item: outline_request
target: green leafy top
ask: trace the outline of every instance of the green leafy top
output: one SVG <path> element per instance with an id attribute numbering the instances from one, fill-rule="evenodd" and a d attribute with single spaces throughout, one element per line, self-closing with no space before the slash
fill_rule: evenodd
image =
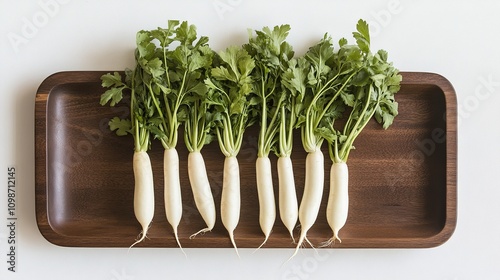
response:
<path id="1" fill-rule="evenodd" d="M 252 89 L 253 82 L 251 73 L 255 67 L 254 59 L 241 47 L 231 46 L 214 57 L 214 65 L 205 81 L 205 83 L 209 89 L 207 102 L 212 106 L 214 114 L 213 119 L 215 124 L 216 132 L 220 148 L 224 155 L 228 157 L 237 155 L 241 147 L 244 132 L 246 128 L 255 122 L 255 116 L 251 109 L 257 102 L 256 98 L 252 94 Z"/>
<path id="2" fill-rule="evenodd" d="M 303 112 L 304 108 L 303 101 L 306 93 L 308 72 L 310 68 L 309 62 L 303 57 L 289 59 L 281 76 L 281 89 L 282 102 L 279 108 L 280 113 L 279 120 L 278 145 L 273 146 L 272 148 L 276 155 L 280 157 L 289 156 L 291 155 L 293 144 L 293 133 L 294 129 L 299 128 L 300 124 L 299 119 Z"/>
<path id="3" fill-rule="evenodd" d="M 340 136 L 333 128 L 333 124 L 335 120 L 341 117 L 344 110 L 343 100 L 349 100 L 347 93 L 352 81 L 356 75 L 359 68 L 360 53 L 359 49 L 347 47 L 344 40 L 339 41 L 340 49 L 335 53 L 331 37 L 326 34 L 323 38 L 306 52 L 305 57 L 308 63 L 303 65 L 309 67 L 306 82 L 306 91 L 303 102 L 304 108 L 300 114 L 298 123 L 301 125 L 301 136 L 304 149 L 308 152 L 312 152 L 320 148 L 325 139 L 334 139 Z"/>
<path id="4" fill-rule="evenodd" d="M 136 56 L 137 66 L 144 70 L 143 81 L 153 101 L 152 105 L 158 113 L 156 125 L 151 131 L 161 142 L 165 149 L 176 147 L 178 136 L 178 129 L 182 122 L 188 119 L 188 111 L 193 107 L 193 103 L 186 104 L 186 96 L 190 96 L 190 101 L 206 94 L 207 89 L 204 84 L 205 72 L 212 66 L 213 51 L 208 47 L 208 37 L 200 37 L 196 42 L 197 36 L 195 25 L 190 25 L 185 21 L 181 23 L 171 20 L 167 27 L 149 31 L 139 31 L 137 35 L 137 47 Z M 198 137 L 194 137 L 196 143 L 189 143 L 195 149 L 199 149 Z M 203 133 L 207 132 L 203 129 L 196 133 Z"/>
<path id="5" fill-rule="evenodd" d="M 121 119 L 117 117 L 112 118 L 109 122 L 110 129 L 120 136 L 132 134 L 134 139 L 134 150 L 137 152 L 149 150 L 151 144 L 150 139 L 150 129 L 155 126 L 155 109 L 148 104 L 151 104 L 151 98 L 144 89 L 142 82 L 140 69 L 130 70 L 125 70 L 125 79 L 123 80 L 121 75 L 117 72 L 104 74 L 101 78 L 103 87 L 108 89 L 101 95 L 100 103 L 102 106 L 109 102 L 112 107 L 123 100 L 123 92 L 130 92 L 130 119 Z"/>
<path id="6" fill-rule="evenodd" d="M 349 50 L 358 49 L 356 56 L 360 56 L 361 60 L 357 60 L 356 64 L 361 66 L 352 80 L 352 85 L 343 99 L 345 106 L 350 107 L 350 113 L 342 131 L 336 131 L 337 135 L 341 135 L 341 137 L 334 137 L 329 139 L 330 156 L 334 162 L 346 162 L 348 158 L 350 150 L 352 150 L 354 141 L 373 116 L 377 122 L 381 123 L 385 130 L 392 124 L 395 117 L 398 113 L 398 104 L 395 100 L 394 95 L 399 91 L 402 78 L 398 71 L 392 64 L 387 61 L 387 51 L 380 50 L 374 54 L 370 52 L 370 45 L 369 28 L 365 21 L 360 20 L 357 25 L 357 31 L 353 32 L 353 36 L 356 40 L 357 46 L 348 46 L 345 40 L 343 43 L 343 48 Z"/>
<path id="7" fill-rule="evenodd" d="M 291 45 L 285 41 L 289 33 L 290 29 L 290 25 L 282 25 L 280 26 L 275 26 L 272 30 L 268 27 L 264 27 L 261 31 L 256 31 L 256 37 L 250 32 L 249 42 L 243 46 L 248 53 L 254 58 L 256 67 L 252 74 L 254 85 L 254 92 L 258 102 L 254 108 L 259 117 L 259 122 L 260 130 L 258 142 L 258 156 L 267 156 L 273 147 L 278 139 L 276 137 L 280 127 L 280 119 L 281 113 L 280 108 L 286 98 L 286 92 L 282 90 L 281 85 L 282 75 L 288 63 L 293 58 L 294 53 Z"/>
<path id="8" fill-rule="evenodd" d="M 137 47 L 135 51 L 136 66 L 134 70 L 126 70 L 124 79 L 119 73 L 109 73 L 101 77 L 102 85 L 106 90 L 101 96 L 100 104 L 114 106 L 122 100 L 125 93 L 130 94 L 130 119 L 113 118 L 108 125 L 119 135 L 133 134 L 136 151 L 146 151 L 150 146 L 150 134 L 159 139 L 165 148 L 176 147 L 179 124 L 185 123 L 185 141 L 189 151 L 198 151 L 214 138 L 214 127 L 222 152 L 227 156 L 236 156 L 241 146 L 244 130 L 257 121 L 261 128 L 259 135 L 259 156 L 267 155 L 271 149 L 279 156 L 289 155 L 292 149 L 293 129 L 300 128 L 303 146 L 307 152 L 316 151 L 326 139 L 334 162 L 346 161 L 356 138 L 372 117 L 385 129 L 389 127 L 398 113 L 398 104 L 393 96 L 400 88 L 401 74 L 388 60 L 387 52 L 380 50 L 375 53 L 370 52 L 370 39 L 368 23 L 360 19 L 353 34 L 356 44 L 350 46 L 345 38 L 338 41 L 339 49 L 334 51 L 331 37 L 327 34 L 301 57 L 295 58 L 292 46 L 285 41 L 290 30 L 288 25 L 276 26 L 272 29 L 265 27 L 260 31 L 250 32 L 249 42 L 241 47 L 232 46 L 217 54 L 210 49 L 207 37 L 197 37 L 196 28 L 186 22 L 168 21 L 167 28 L 138 32 L 136 38 Z M 334 126 L 345 110 L 349 115 L 343 128 L 338 130 Z"/>
<path id="9" fill-rule="evenodd" d="M 112 107 L 123 99 L 123 93 L 126 89 L 131 91 L 131 120 L 111 119 L 110 128 L 116 131 L 118 135 L 133 134 L 136 140 L 136 150 L 145 150 L 150 143 L 149 138 L 150 133 L 160 140 L 164 148 L 174 148 L 177 143 L 178 128 L 182 122 L 189 119 L 189 132 L 187 144 L 191 150 L 199 150 L 210 139 L 207 119 L 206 106 L 199 102 L 205 98 L 208 90 L 204 83 L 206 72 L 212 67 L 213 51 L 208 47 L 208 37 L 201 37 L 197 40 L 196 27 L 185 22 L 170 20 L 166 28 L 158 28 L 154 30 L 142 30 L 136 33 L 135 69 L 126 71 L 125 82 L 118 73 L 102 75 L 102 85 L 108 89 L 101 97 L 101 105 L 109 102 Z M 188 118 L 188 112 L 199 114 Z"/>
<path id="10" fill-rule="evenodd" d="M 386 51 L 380 51 L 373 55 L 370 51 L 370 39 L 368 23 L 359 19 L 353 36 L 356 41 L 356 45 L 349 45 L 345 38 L 339 40 L 339 51 L 334 51 L 330 36 L 326 35 L 304 55 L 308 63 L 303 66 L 309 68 L 305 95 L 303 101 L 304 108 L 299 117 L 303 145 L 307 152 L 311 152 L 319 148 L 324 140 L 330 143 L 330 152 L 332 159 L 336 162 L 347 160 L 349 152 L 353 147 L 353 142 L 373 115 L 386 128 L 391 124 L 393 119 L 397 114 L 397 104 L 394 99 L 394 94 L 398 91 L 401 77 L 388 61 Z M 349 118 L 343 130 L 337 130 L 334 126 L 336 120 L 342 117 L 343 112 L 350 108 Z"/>

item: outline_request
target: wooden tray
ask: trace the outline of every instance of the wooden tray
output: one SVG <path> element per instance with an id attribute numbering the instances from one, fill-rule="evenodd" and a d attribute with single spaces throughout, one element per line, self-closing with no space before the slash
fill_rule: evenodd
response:
<path id="1" fill-rule="evenodd" d="M 442 76 L 430 73 L 404 72 L 401 90 L 397 95 L 400 114 L 386 132 L 373 120 L 355 142 L 356 149 L 350 153 L 350 210 L 347 223 L 341 231 L 342 243 L 333 246 L 343 248 L 413 248 L 438 246 L 449 239 L 456 227 L 457 181 L 457 117 L 455 92 L 451 84 Z M 102 90 L 99 77 L 106 72 L 59 72 L 44 80 L 37 91 L 35 109 L 35 168 L 36 214 L 39 230 L 49 242 L 62 246 L 85 247 L 128 247 L 134 242 L 141 230 L 133 212 L 132 141 L 130 137 L 119 137 L 108 130 L 107 123 L 110 117 L 128 115 L 128 108 L 123 103 L 114 108 L 98 105 Z M 257 248 L 264 239 L 259 227 L 254 165 L 256 157 L 257 127 L 248 130 L 239 157 L 241 172 L 241 215 L 234 237 L 239 248 Z M 180 241 L 183 247 L 232 247 L 218 214 L 214 231 L 190 240 L 190 235 L 205 226 L 194 205 L 187 175 L 187 152 L 180 133 L 178 148 L 180 159 L 183 202 L 183 217 L 179 229 Z M 156 207 L 155 216 L 146 241 L 136 247 L 176 247 L 171 228 L 165 218 L 163 198 L 162 147 L 155 141 L 150 153 L 155 174 Z M 203 149 L 218 212 L 220 205 L 223 157 L 216 142 Z M 326 200 L 330 176 L 326 176 L 324 197 L 318 218 L 307 236 L 315 246 L 326 240 L 332 235 L 325 218 Z M 279 213 L 272 234 L 264 247 L 291 248 L 295 246 L 280 220 Z M 293 157 L 298 197 L 302 196 L 305 154 L 297 134 Z M 325 172 L 329 172 L 331 162 L 325 149 Z M 272 155 L 273 169 L 276 158 Z"/>

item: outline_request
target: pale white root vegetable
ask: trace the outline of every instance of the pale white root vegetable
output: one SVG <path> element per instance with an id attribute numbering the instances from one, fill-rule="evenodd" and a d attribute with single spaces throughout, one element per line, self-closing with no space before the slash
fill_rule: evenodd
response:
<path id="1" fill-rule="evenodd" d="M 269 237 L 273 227 L 276 217 L 276 210 L 273 185 L 271 165 L 270 159 L 267 156 L 257 157 L 256 164 L 256 178 L 258 194 L 259 204 L 259 222 L 261 229 L 265 236 L 265 239 L 261 245 L 257 249 L 261 248 L 267 241 Z"/>
<path id="2" fill-rule="evenodd" d="M 240 175 L 238 159 L 234 156 L 225 157 L 223 173 L 223 184 L 221 196 L 221 220 L 223 224 L 228 232 L 231 242 L 238 256 L 239 255 L 234 238 L 234 231 L 239 221 L 241 200 L 240 195 Z"/>
<path id="3" fill-rule="evenodd" d="M 312 227 L 316 220 L 318 215 L 321 202 L 324 184 L 324 159 L 322 151 L 319 148 L 314 151 L 307 154 L 305 166 L 305 182 L 303 196 L 299 208 L 299 221 L 301 228 L 301 233 L 294 253 L 291 258 L 295 256 L 305 240 L 312 246 L 313 246 L 307 238 L 307 232 Z"/>
<path id="4" fill-rule="evenodd" d="M 193 152 L 190 152 L 188 156 L 188 174 L 196 206 L 200 214 L 205 222 L 207 226 L 189 237 L 193 239 L 196 235 L 210 231 L 214 228 L 216 217 L 215 205 L 206 170 L 205 162 L 201 153 L 197 151 Z"/>
<path id="5" fill-rule="evenodd" d="M 178 234 L 178 228 L 182 215 L 182 206 L 181 191 L 179 173 L 179 159 L 177 151 L 175 148 L 164 149 L 164 192 L 165 210 L 167 219 L 170 225 L 172 226 L 174 235 L 178 245 L 182 251 L 182 247 L 179 241 Z"/>
<path id="6" fill-rule="evenodd" d="M 134 243 L 129 247 L 132 247 L 138 243 L 142 242 L 146 238 L 149 227 L 153 219 L 154 215 L 155 202 L 154 199 L 154 188 L 153 175 L 151 163 L 148 153 L 144 151 L 134 152 L 133 159 L 133 168 L 135 184 L 134 189 L 134 210 L 135 216 L 142 228 L 142 236 Z"/>
<path id="7" fill-rule="evenodd" d="M 279 183 L 279 207 L 280 217 L 283 223 L 288 230 L 293 241 L 295 242 L 293 235 L 293 230 L 297 222 L 298 216 L 298 203 L 296 193 L 294 175 L 292 162 L 290 156 L 285 156 L 281 157 L 278 157 L 277 164 L 277 168 Z"/>
<path id="8" fill-rule="evenodd" d="M 341 240 L 338 235 L 341 228 L 345 225 L 348 215 L 349 202 L 348 191 L 348 165 L 344 162 L 340 162 L 336 163 L 332 163 L 330 174 L 330 188 L 326 214 L 327 220 L 333 232 L 333 236 L 324 245 L 328 246 L 337 240 L 341 243 Z"/>

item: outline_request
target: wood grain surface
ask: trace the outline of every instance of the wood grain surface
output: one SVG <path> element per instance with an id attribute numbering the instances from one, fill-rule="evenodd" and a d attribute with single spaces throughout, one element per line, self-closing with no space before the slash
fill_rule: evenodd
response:
<path id="1" fill-rule="evenodd" d="M 372 120 L 355 142 L 356 149 L 352 151 L 348 162 L 350 170 L 350 208 L 347 223 L 340 233 L 343 243 L 335 243 L 335 248 L 426 248 L 440 245 L 447 241 L 453 233 L 457 220 L 457 118 L 456 97 L 453 87 L 446 78 L 434 73 L 403 72 L 402 88 L 396 96 L 399 105 L 399 114 L 391 128 L 384 130 Z M 58 72 L 44 80 L 36 93 L 35 114 L 35 168 L 36 218 L 41 234 L 51 243 L 62 246 L 83 247 L 129 247 L 142 231 L 133 214 L 133 180 L 132 166 L 133 144 L 131 137 L 119 137 L 108 130 L 107 123 L 114 116 L 128 116 L 127 104 L 119 104 L 115 107 L 99 106 L 99 99 L 103 90 L 100 85 L 100 76 L 106 72 L 91 71 Z M 242 149 L 238 157 L 241 171 L 241 216 L 235 235 L 237 246 L 243 248 L 257 248 L 264 239 L 258 220 L 258 202 L 255 180 L 255 165 L 258 127 L 252 127 L 246 132 Z M 178 147 L 180 160 L 183 208 L 183 216 L 179 229 L 180 241 L 184 247 L 232 247 L 218 214 L 214 230 L 190 240 L 190 235 L 205 226 L 195 207 L 187 175 L 187 150 L 183 144 L 181 131 Z M 170 227 L 166 220 L 163 199 L 162 146 L 154 141 L 150 152 L 155 179 L 155 216 L 146 241 L 136 247 L 177 247 Z M 202 149 L 218 212 L 220 208 L 223 157 L 216 142 Z M 324 196 L 317 221 L 308 234 L 310 241 L 317 246 L 332 236 L 325 215 L 329 181 L 328 174 L 331 162 L 328 156 L 328 150 L 325 145 L 325 183 Z M 297 133 L 292 157 L 294 165 L 298 199 L 303 195 L 305 153 Z M 290 248 L 295 247 L 280 219 L 278 213 L 274 228 L 265 248 Z M 276 199 L 277 193 L 276 157 L 272 155 Z"/>

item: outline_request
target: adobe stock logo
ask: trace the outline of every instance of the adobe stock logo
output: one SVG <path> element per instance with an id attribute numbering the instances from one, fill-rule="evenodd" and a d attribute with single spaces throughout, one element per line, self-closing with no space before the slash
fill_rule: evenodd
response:
<path id="1" fill-rule="evenodd" d="M 114 276 L 110 279 L 113 280 L 133 280 L 136 278 L 128 273 L 125 269 L 126 268 L 121 268 L 120 272 L 114 269 L 111 272 L 111 274 Z"/>
<path id="2" fill-rule="evenodd" d="M 500 80 L 495 77 L 491 74 L 487 76 L 482 76 L 478 77 L 478 83 L 474 89 L 474 93 L 466 96 L 458 106 L 458 110 L 459 126 L 462 120 L 469 118 L 471 114 L 479 109 L 481 103 L 485 102 L 497 93 L 497 89 L 500 88 Z"/>
<path id="3" fill-rule="evenodd" d="M 22 24 L 18 32 L 9 32 L 7 36 L 12 47 L 17 54 L 20 50 L 20 47 L 29 43 L 31 39 L 35 38 L 41 29 L 48 25 L 51 18 L 53 18 L 59 13 L 61 5 L 67 4 L 71 0 L 39 0 L 38 3 L 39 9 L 30 17 L 22 17 L 21 20 Z"/>
<path id="4" fill-rule="evenodd" d="M 224 20 L 226 12 L 232 12 L 244 1 L 242 0 L 217 0 L 213 2 L 214 11 L 215 10 L 220 19 L 220 20 Z"/>
<path id="5" fill-rule="evenodd" d="M 399 1 L 400 0 L 391 0 L 387 2 L 386 7 L 381 9 L 377 11 L 371 11 L 370 14 L 372 19 L 368 21 L 371 30 L 370 30 L 373 38 L 379 35 L 383 28 L 389 26 L 392 21 L 394 15 L 398 15 L 403 11 L 403 7 Z"/>

